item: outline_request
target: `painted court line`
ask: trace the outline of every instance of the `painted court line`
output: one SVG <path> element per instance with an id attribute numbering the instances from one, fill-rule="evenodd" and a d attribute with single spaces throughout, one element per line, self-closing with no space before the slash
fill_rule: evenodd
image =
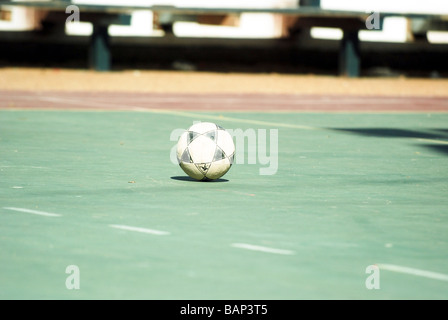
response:
<path id="1" fill-rule="evenodd" d="M 295 254 L 293 251 L 280 249 L 272 248 L 261 246 L 254 245 L 241 243 L 234 243 L 233 242 L 232 247 L 244 249 L 248 250 L 264 252 L 269 253 L 280 254 L 287 255 L 291 255 Z"/>
<path id="2" fill-rule="evenodd" d="M 33 166 L 0 166 L 0 168 L 24 168 L 41 169 L 49 169 L 49 167 Z"/>
<path id="3" fill-rule="evenodd" d="M 152 108 L 148 108 L 127 104 L 118 104 L 107 102 L 92 101 L 88 99 L 51 97 L 38 97 L 36 98 L 42 101 L 65 103 L 86 107 L 87 106 L 93 107 L 95 106 L 111 110 L 112 109 L 129 110 L 147 112 L 158 114 L 164 114 L 197 119 L 206 118 L 211 120 L 226 121 L 249 124 L 274 127 L 305 130 L 310 130 L 331 131 L 330 129 L 319 127 L 297 124 L 293 124 L 282 122 L 272 122 L 249 119 L 245 119 L 223 116 L 222 115 L 216 116 L 208 114 L 201 114 L 190 112 Z M 438 141 L 438 143 L 444 143 L 439 141 Z"/>
<path id="4" fill-rule="evenodd" d="M 440 273 L 429 271 L 417 269 L 406 267 L 396 265 L 386 264 L 377 264 L 380 270 L 384 270 L 396 272 L 413 275 L 415 276 L 419 276 L 428 278 L 443 281 L 448 281 L 448 275 Z"/>
<path id="5" fill-rule="evenodd" d="M 14 211 L 27 213 L 44 216 L 51 217 L 58 217 L 63 216 L 60 214 L 52 213 L 34 210 L 24 208 L 8 207 L 3 207 L 3 209 Z"/>
<path id="6" fill-rule="evenodd" d="M 125 225 L 108 225 L 113 228 L 120 229 L 124 230 L 137 232 L 150 234 L 157 235 L 168 235 L 171 233 L 169 232 L 151 229 L 144 228 L 138 227 L 129 226 Z"/>
<path id="7" fill-rule="evenodd" d="M 204 114 L 195 114 L 197 113 L 179 111 L 149 108 L 145 108 L 137 106 L 127 105 L 118 105 L 111 103 L 94 102 L 86 100 L 74 99 L 59 98 L 47 97 L 37 98 L 40 100 L 54 102 L 60 102 L 78 105 L 83 106 L 96 106 L 111 109 L 110 107 L 114 106 L 118 108 L 137 111 L 150 112 L 158 114 L 176 115 L 177 116 L 200 119 L 201 118 L 206 118 L 215 120 L 236 122 L 250 124 L 263 125 L 267 126 L 291 128 L 295 129 L 312 130 L 324 130 L 321 128 L 303 125 L 272 122 L 254 120 L 246 119 L 241 119 L 229 117 L 221 116 L 216 116 Z"/>
<path id="8" fill-rule="evenodd" d="M 432 139 L 418 138 L 417 141 L 424 142 L 439 144 L 443 144 L 448 145 L 448 141 Z"/>

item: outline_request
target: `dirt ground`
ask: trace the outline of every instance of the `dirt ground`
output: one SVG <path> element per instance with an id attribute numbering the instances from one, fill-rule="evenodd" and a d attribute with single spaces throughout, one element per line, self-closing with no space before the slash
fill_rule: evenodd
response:
<path id="1" fill-rule="evenodd" d="M 135 70 L 116 72 L 98 72 L 86 70 L 11 68 L 2 68 L 0 72 L 0 90 L 65 91 L 96 91 L 162 93 L 244 93 L 297 94 L 359 95 L 370 96 L 376 95 L 387 96 L 422 96 L 443 97 L 448 96 L 448 79 L 410 79 L 402 77 L 396 78 L 366 78 L 354 79 L 326 76 L 274 74 L 222 73 L 175 71 L 145 71 Z"/>

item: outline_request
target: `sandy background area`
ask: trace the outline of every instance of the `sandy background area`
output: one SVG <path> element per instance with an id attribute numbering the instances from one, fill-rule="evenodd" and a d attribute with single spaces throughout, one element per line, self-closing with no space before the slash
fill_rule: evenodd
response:
<path id="1" fill-rule="evenodd" d="M 84 70 L 52 69 L 4 68 L 0 70 L 0 90 L 64 91 L 105 91 L 170 93 L 261 93 L 355 95 L 410 96 L 448 97 L 448 79 L 374 78 L 353 79 L 325 76 L 273 74 L 246 74 L 172 71 L 145 71 L 99 72 Z"/>

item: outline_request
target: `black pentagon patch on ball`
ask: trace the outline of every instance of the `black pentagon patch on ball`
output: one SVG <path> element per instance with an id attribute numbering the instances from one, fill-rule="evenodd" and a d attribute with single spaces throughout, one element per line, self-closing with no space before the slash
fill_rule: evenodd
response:
<path id="1" fill-rule="evenodd" d="M 226 158 L 226 156 L 223 150 L 218 146 L 216 146 L 216 149 L 215 154 L 213 160 L 213 161 L 217 161 L 222 160 Z"/>
<path id="2" fill-rule="evenodd" d="M 193 161 L 189 152 L 188 148 L 186 148 L 183 153 L 181 157 L 181 161 L 187 163 L 193 163 Z"/>
<path id="3" fill-rule="evenodd" d="M 196 164 L 196 166 L 200 172 L 204 174 L 205 176 L 208 171 L 211 165 L 211 163 L 198 163 L 200 164 Z"/>
<path id="4" fill-rule="evenodd" d="M 204 133 L 204 137 L 205 136 L 209 138 L 213 141 L 216 141 L 216 131 L 214 130 L 212 131 L 210 131 L 206 133 Z"/>
<path id="5" fill-rule="evenodd" d="M 195 132 L 191 131 L 188 132 L 187 141 L 187 145 L 189 145 L 199 134 Z"/>

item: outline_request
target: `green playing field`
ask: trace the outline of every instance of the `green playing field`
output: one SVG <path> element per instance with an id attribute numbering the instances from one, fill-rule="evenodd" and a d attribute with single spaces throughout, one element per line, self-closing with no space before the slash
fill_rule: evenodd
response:
<path id="1" fill-rule="evenodd" d="M 47 111 L 1 110 L 0 115 L 0 298 L 5 299 L 448 299 L 448 114 L 402 113 L 235 113 Z M 240 129 L 249 135 L 237 143 L 237 162 L 219 182 L 198 182 L 187 179 L 181 168 L 169 159 L 176 142 L 171 135 L 174 129 L 186 129 L 195 121 L 214 121 L 227 129 Z M 259 147 L 264 145 L 263 132 L 267 135 L 267 155 Z M 271 167 L 264 176 L 259 173 Z"/>

